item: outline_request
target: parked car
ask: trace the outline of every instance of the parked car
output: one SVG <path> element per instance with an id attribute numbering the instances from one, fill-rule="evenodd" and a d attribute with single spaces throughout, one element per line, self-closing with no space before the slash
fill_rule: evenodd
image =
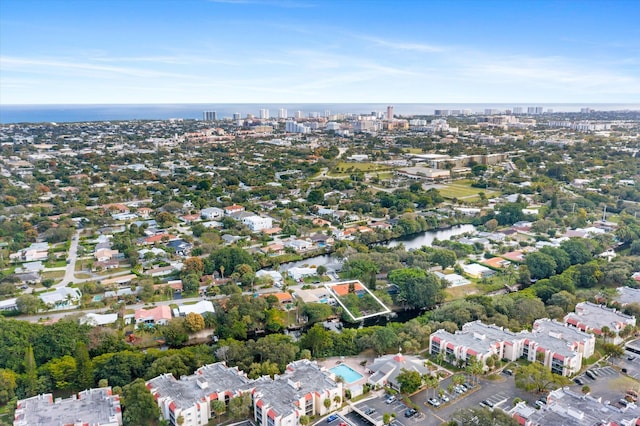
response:
<path id="1" fill-rule="evenodd" d="M 545 401 L 541 399 L 535 401 L 535 405 L 541 408 L 545 406 L 546 406 L 546 401 Z"/>
<path id="2" fill-rule="evenodd" d="M 595 374 L 590 370 L 587 370 L 585 373 L 586 376 L 593 380 L 597 380 L 597 378 Z"/>
<path id="3" fill-rule="evenodd" d="M 507 375 L 511 376 L 513 375 L 513 371 L 511 369 L 508 369 L 504 370 L 504 373 Z"/>
<path id="4" fill-rule="evenodd" d="M 479 405 L 483 407 L 489 408 L 493 408 L 494 406 L 494 404 L 487 400 L 482 400 Z"/>
<path id="5" fill-rule="evenodd" d="M 582 379 L 578 378 L 576 378 L 575 377 L 574 382 L 579 385 L 584 385 L 585 383 Z"/>
<path id="6" fill-rule="evenodd" d="M 435 407 L 438 407 L 442 404 L 435 398 L 429 398 L 428 400 L 429 404 Z"/>
<path id="7" fill-rule="evenodd" d="M 636 357 L 632 355 L 631 355 L 627 357 L 627 360 L 631 361 L 635 360 Z"/>
<path id="8" fill-rule="evenodd" d="M 414 408 L 409 408 L 404 412 L 404 416 L 407 418 L 413 417 L 416 413 L 417 415 L 417 410 L 413 409 Z"/>
<path id="9" fill-rule="evenodd" d="M 326 420 L 327 423 L 331 423 L 335 421 L 339 418 L 337 414 L 331 414 Z"/>
<path id="10" fill-rule="evenodd" d="M 385 402 L 388 404 L 390 404 L 396 401 L 397 399 L 395 395 L 390 395 L 386 398 Z"/>
<path id="11" fill-rule="evenodd" d="M 448 395 L 444 394 L 442 395 L 440 396 L 442 397 L 440 397 L 443 402 L 448 402 L 450 401 L 450 397 L 449 399 Z"/>
<path id="12" fill-rule="evenodd" d="M 370 415 L 374 413 L 375 413 L 376 410 L 373 408 L 368 408 L 363 412 L 367 415 Z"/>

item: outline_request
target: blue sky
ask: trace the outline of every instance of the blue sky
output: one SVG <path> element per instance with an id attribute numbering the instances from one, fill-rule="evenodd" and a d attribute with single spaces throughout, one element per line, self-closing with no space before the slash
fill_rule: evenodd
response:
<path id="1" fill-rule="evenodd" d="M 0 104 L 128 103 L 327 102 L 453 102 L 634 102 L 640 102 L 640 0 L 513 1 L 297 0 L 0 0 Z"/>

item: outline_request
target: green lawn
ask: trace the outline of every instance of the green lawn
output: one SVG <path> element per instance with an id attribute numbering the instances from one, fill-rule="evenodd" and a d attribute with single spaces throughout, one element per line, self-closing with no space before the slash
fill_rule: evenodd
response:
<path id="1" fill-rule="evenodd" d="M 461 180 L 438 188 L 439 193 L 445 198 L 470 199 L 474 199 L 479 197 L 478 194 L 482 192 L 488 197 L 493 197 L 500 194 L 496 191 L 489 190 L 482 188 L 477 188 L 471 187 L 471 181 L 467 180 Z"/>

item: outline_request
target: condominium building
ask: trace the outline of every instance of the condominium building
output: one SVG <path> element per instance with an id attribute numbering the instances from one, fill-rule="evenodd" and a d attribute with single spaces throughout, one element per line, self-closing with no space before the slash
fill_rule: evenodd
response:
<path id="1" fill-rule="evenodd" d="M 86 390 L 66 399 L 54 399 L 52 394 L 43 394 L 18 401 L 14 416 L 14 426 L 55 425 L 80 425 L 103 426 L 122 426 L 122 416 L 119 395 L 113 395 L 110 387 Z"/>
<path id="2" fill-rule="evenodd" d="M 342 402 L 342 384 L 337 382 L 333 374 L 311 361 L 303 359 L 289 364 L 284 374 L 276 376 L 272 379 L 267 376 L 254 380 L 248 379 L 245 374 L 236 368 L 230 368 L 221 362 L 203 366 L 192 375 L 183 377 L 177 380 L 170 374 L 164 374 L 148 381 L 147 386 L 157 402 L 165 419 L 169 421 L 169 425 L 196 426 L 205 425 L 212 417 L 211 401 L 217 400 L 228 403 L 230 399 L 250 392 L 253 411 L 252 417 L 259 426 L 297 426 L 301 416 L 321 416 L 337 408 Z M 325 405 L 327 398 L 330 402 L 328 409 Z"/>
<path id="3" fill-rule="evenodd" d="M 227 402 L 232 398 L 252 389 L 251 381 L 240 371 L 236 368 L 229 368 L 223 362 L 202 366 L 193 375 L 181 377 L 178 381 L 171 373 L 164 374 L 148 381 L 146 385 L 157 402 L 163 417 L 172 425 L 178 425 L 179 417 L 183 421 L 182 426 L 189 426 L 206 425 L 212 414 L 210 405 L 211 401 L 218 400 Z"/>
<path id="4" fill-rule="evenodd" d="M 342 384 L 335 381 L 332 374 L 326 371 L 313 362 L 303 359 L 289 364 L 284 375 L 276 375 L 273 380 L 267 376 L 260 378 L 253 383 L 255 387 L 252 393 L 252 399 L 254 410 L 254 419 L 258 425 L 273 426 L 298 425 L 300 416 L 322 416 L 339 407 L 342 402 Z M 330 401 L 328 409 L 324 404 L 325 399 Z"/>
<path id="5" fill-rule="evenodd" d="M 575 308 L 575 312 L 567 314 L 564 319 L 564 322 L 585 332 L 592 332 L 600 336 L 605 334 L 605 338 L 609 339 L 615 344 L 622 343 L 622 338 L 618 335 L 626 326 L 636 326 L 636 318 L 622 313 L 613 308 L 608 308 L 604 305 L 600 305 L 589 302 L 583 302 L 577 304 Z M 603 332 L 607 329 L 614 334 L 612 336 L 608 336 Z"/>
<path id="6" fill-rule="evenodd" d="M 595 339 L 593 335 L 573 329 L 553 320 L 543 319 L 535 321 L 532 332 L 524 331 L 515 333 L 495 325 L 487 325 L 478 320 L 464 325 L 462 329 L 453 334 L 441 329 L 432 334 L 430 338 L 430 351 L 432 355 L 442 354 L 451 362 L 457 360 L 468 363 L 472 356 L 485 365 L 488 358 L 494 355 L 501 359 L 515 360 L 522 357 L 534 362 L 538 361 L 557 374 L 568 376 L 580 370 L 583 356 L 588 357 L 594 353 Z"/>

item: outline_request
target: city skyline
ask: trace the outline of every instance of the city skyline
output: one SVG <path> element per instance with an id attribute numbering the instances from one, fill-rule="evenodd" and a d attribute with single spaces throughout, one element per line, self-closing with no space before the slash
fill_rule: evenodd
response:
<path id="1" fill-rule="evenodd" d="M 634 21 L 640 13 L 640 5 L 632 1 L 599 2 L 503 1 L 479 2 L 368 2 L 244 0 L 140 1 L 131 2 L 27 1 L 3 1 L 0 23 L 0 104 L 8 104 L 253 103 L 282 103 L 379 102 L 383 103 L 440 102 L 504 102 L 557 103 L 636 102 L 640 97 L 640 31 Z"/>

